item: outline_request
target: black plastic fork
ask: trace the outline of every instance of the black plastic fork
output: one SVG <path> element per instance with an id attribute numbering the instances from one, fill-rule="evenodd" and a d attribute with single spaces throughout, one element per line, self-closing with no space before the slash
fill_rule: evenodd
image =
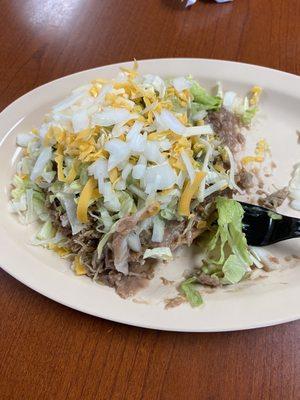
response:
<path id="1" fill-rule="evenodd" d="M 252 246 L 266 246 L 281 241 L 293 238 L 300 237 L 300 219 L 279 214 L 267 208 L 242 202 L 240 202 L 245 212 L 243 219 L 243 231 L 245 234 L 247 239 L 247 243 Z"/>

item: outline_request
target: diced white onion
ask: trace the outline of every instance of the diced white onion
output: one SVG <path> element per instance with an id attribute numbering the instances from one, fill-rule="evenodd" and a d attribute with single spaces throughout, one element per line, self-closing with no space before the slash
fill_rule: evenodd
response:
<path id="1" fill-rule="evenodd" d="M 118 123 L 124 122 L 122 123 L 124 123 L 139 116 L 136 114 L 131 114 L 127 109 L 121 108 L 117 108 L 107 107 L 102 111 L 98 113 L 93 115 L 92 121 L 94 125 L 97 125 L 105 127 L 112 126 Z"/>
<path id="2" fill-rule="evenodd" d="M 114 137 L 118 137 L 125 131 L 124 124 L 125 124 L 124 122 L 120 122 L 120 123 L 115 124 L 112 130 L 112 136 Z"/>
<path id="3" fill-rule="evenodd" d="M 65 99 L 53 107 L 52 110 L 54 113 L 62 111 L 68 108 L 80 100 L 85 95 L 81 92 L 77 93 L 77 91 L 70 96 Z"/>
<path id="4" fill-rule="evenodd" d="M 174 171 L 171 167 L 168 162 L 163 163 L 163 164 L 155 166 L 147 167 L 145 174 L 146 193 L 151 193 L 150 189 L 154 184 L 157 185 L 156 190 L 163 190 L 172 187 L 176 182 L 176 175 Z"/>
<path id="5" fill-rule="evenodd" d="M 235 99 L 236 99 L 237 95 L 236 93 L 232 91 L 227 91 L 229 92 L 225 92 L 223 102 L 223 106 L 229 111 L 233 111 Z"/>
<path id="6" fill-rule="evenodd" d="M 76 133 L 88 128 L 89 126 L 89 117 L 86 110 L 84 109 L 81 110 L 77 112 L 72 115 L 72 119 L 73 129 L 75 133 Z"/>
<path id="7" fill-rule="evenodd" d="M 128 163 L 127 163 L 125 167 L 123 168 L 122 172 L 121 176 L 122 174 L 122 178 L 125 182 L 128 176 L 131 172 L 133 167 L 132 164 Z"/>
<path id="8" fill-rule="evenodd" d="M 155 162 L 159 164 L 164 162 L 165 159 L 161 153 L 159 149 L 159 143 L 156 141 L 147 141 L 145 145 L 144 154 L 144 155 L 148 161 L 150 161 Z"/>
<path id="9" fill-rule="evenodd" d="M 172 80 L 172 82 L 174 87 L 178 92 L 182 92 L 182 91 L 190 88 L 192 84 L 191 83 L 190 81 L 183 77 L 179 77 Z"/>
<path id="10" fill-rule="evenodd" d="M 214 132 L 211 125 L 209 124 L 205 124 L 207 125 L 189 127 L 185 128 L 184 136 L 187 137 L 202 135 L 210 135 L 214 133 Z"/>
<path id="11" fill-rule="evenodd" d="M 110 154 L 110 156 L 108 162 L 108 169 L 109 171 L 120 164 L 128 159 L 130 155 L 130 149 L 128 146 L 128 144 L 118 139 L 112 139 L 106 143 L 105 146 L 105 150 L 107 150 Z"/>
<path id="12" fill-rule="evenodd" d="M 30 178 L 34 182 L 36 178 L 42 175 L 43 171 L 43 170 L 48 162 L 51 160 L 52 156 L 52 151 L 51 147 L 47 147 L 43 148 L 37 159 L 33 169 L 31 173 Z"/>
<path id="13" fill-rule="evenodd" d="M 133 153 L 140 153 L 144 151 L 146 143 L 146 137 L 145 137 L 140 133 L 143 127 L 143 123 L 140 122 L 136 120 L 132 127 L 129 131 L 127 135 L 127 139 L 128 145 Z"/>
<path id="14" fill-rule="evenodd" d="M 27 147 L 28 143 L 35 137 L 33 134 L 29 133 L 21 133 L 17 135 L 17 137 L 16 142 L 18 146 L 23 147 Z"/>
<path id="15" fill-rule="evenodd" d="M 214 193 L 227 187 L 227 181 L 223 179 L 215 183 L 206 189 L 204 191 L 204 196 L 203 194 L 204 199 Z"/>
<path id="16" fill-rule="evenodd" d="M 159 76 L 155 75 L 148 74 L 144 76 L 144 86 L 146 89 L 149 85 L 151 86 L 159 93 L 159 97 L 162 98 L 164 97 L 166 91 L 166 87 L 164 82 Z"/>
<path id="17" fill-rule="evenodd" d="M 184 135 L 186 128 L 174 115 L 173 113 L 168 110 L 164 109 L 163 109 L 160 114 L 158 113 L 154 113 L 155 115 L 156 120 L 163 130 L 167 130 L 169 129 L 174 132 L 180 135 Z"/>
<path id="18" fill-rule="evenodd" d="M 193 182 L 195 178 L 195 170 L 193 166 L 189 156 L 188 156 L 184 150 L 182 150 L 180 154 L 186 168 L 187 172 L 189 176 L 190 181 Z"/>
<path id="19" fill-rule="evenodd" d="M 170 141 L 167 139 L 165 139 L 158 142 L 160 150 L 165 151 L 169 150 L 172 146 Z"/>
<path id="20" fill-rule="evenodd" d="M 98 188 L 100 192 L 101 192 L 104 185 L 104 181 L 108 176 L 108 163 L 106 159 L 104 159 L 100 158 L 88 167 L 88 171 L 89 175 L 93 175 L 96 180 L 97 178 L 98 182 Z"/>
<path id="21" fill-rule="evenodd" d="M 115 183 L 114 188 L 117 190 L 125 190 L 126 188 L 126 182 L 121 179 L 119 180 Z"/>
<path id="22" fill-rule="evenodd" d="M 132 177 L 135 179 L 142 179 L 144 176 L 146 169 L 146 165 L 138 164 L 136 164 L 133 168 L 132 173 Z"/>
<path id="23" fill-rule="evenodd" d="M 195 121 L 202 120 L 207 116 L 207 112 L 206 110 L 202 110 L 198 112 L 192 116 L 192 119 Z"/>

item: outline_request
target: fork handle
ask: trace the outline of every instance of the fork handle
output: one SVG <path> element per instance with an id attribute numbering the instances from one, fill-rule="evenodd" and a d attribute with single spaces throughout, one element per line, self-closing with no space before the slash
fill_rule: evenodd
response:
<path id="1" fill-rule="evenodd" d="M 291 217 L 283 216 L 284 217 L 280 220 L 271 220 L 272 222 L 272 229 L 270 229 L 270 234 L 268 242 L 269 241 L 274 243 L 279 241 L 293 238 L 300 237 L 300 219 Z"/>

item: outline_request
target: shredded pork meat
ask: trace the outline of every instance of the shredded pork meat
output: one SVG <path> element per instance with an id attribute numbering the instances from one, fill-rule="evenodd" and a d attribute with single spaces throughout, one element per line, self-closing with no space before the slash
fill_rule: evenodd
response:
<path id="1" fill-rule="evenodd" d="M 211 112 L 209 113 L 208 118 L 209 121 L 212 125 L 214 130 L 218 135 L 224 144 L 228 146 L 232 152 L 237 152 L 245 143 L 245 138 L 241 132 L 242 125 L 238 117 L 234 114 L 222 107 L 220 110 Z"/>
<path id="2" fill-rule="evenodd" d="M 116 225 L 114 234 L 105 246 L 99 260 L 97 249 L 99 242 L 103 236 L 101 229 L 96 230 L 94 226 L 95 221 L 91 215 L 91 222 L 86 228 L 73 236 L 70 225 L 62 226 L 62 222 L 63 216 L 61 208 L 54 202 L 47 202 L 53 225 L 60 232 L 66 237 L 65 247 L 69 249 L 71 259 L 78 255 L 88 270 L 87 275 L 94 279 L 108 286 L 114 287 L 119 295 L 124 298 L 134 295 L 140 289 L 145 286 L 145 282 L 153 277 L 153 271 L 156 261 L 152 260 L 143 260 L 143 254 L 147 248 L 164 247 L 170 247 L 171 251 L 175 250 L 179 247 L 185 245 L 190 246 L 203 230 L 196 227 L 200 218 L 195 218 L 190 224 L 186 219 L 181 222 L 173 221 L 167 222 L 162 243 L 151 242 L 152 233 L 150 229 L 140 232 L 141 249 L 138 253 L 129 249 L 127 243 L 127 236 L 137 228 L 140 222 L 157 212 L 157 204 L 155 203 L 131 216 L 126 216 L 120 219 Z"/>
<path id="3" fill-rule="evenodd" d="M 289 191 L 287 187 L 278 190 L 270 194 L 260 198 L 257 202 L 262 206 L 272 209 L 276 211 L 277 208 L 281 206 L 287 197 L 289 193 Z"/>

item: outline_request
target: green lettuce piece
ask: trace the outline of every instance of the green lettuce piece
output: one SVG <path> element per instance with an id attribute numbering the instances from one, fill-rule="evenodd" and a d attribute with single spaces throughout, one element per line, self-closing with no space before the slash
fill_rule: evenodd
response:
<path id="1" fill-rule="evenodd" d="M 166 208 L 165 208 L 160 211 L 160 215 L 163 219 L 168 220 L 181 220 L 182 218 L 177 215 L 177 207 L 178 200 L 177 198 L 173 198 Z"/>
<path id="2" fill-rule="evenodd" d="M 218 212 L 217 229 L 207 246 L 208 258 L 207 262 L 213 264 L 222 266 L 222 271 L 224 274 L 224 278 L 233 283 L 238 282 L 243 276 L 245 272 L 253 263 L 248 247 L 245 235 L 242 230 L 242 222 L 244 211 L 240 203 L 234 200 L 223 197 L 217 197 L 216 202 L 216 207 Z M 242 267 L 244 272 L 242 275 Z"/>
<path id="3" fill-rule="evenodd" d="M 11 192 L 11 196 L 13 200 L 19 200 L 23 194 L 26 194 L 26 190 L 33 189 L 34 191 L 42 193 L 40 188 L 33 182 L 28 179 L 29 178 L 21 179 L 18 175 L 14 175 L 12 183 L 14 187 Z"/>
<path id="4" fill-rule="evenodd" d="M 120 191 L 119 193 L 118 191 L 118 198 L 120 202 L 121 206 L 118 216 L 121 218 L 127 215 L 132 214 L 136 212 L 136 207 L 134 201 L 132 197 L 128 192 L 124 191 Z"/>
<path id="5" fill-rule="evenodd" d="M 202 109 L 203 110 L 216 110 L 220 109 L 222 103 L 222 99 L 220 97 L 211 95 L 195 81 L 192 81 L 192 85 L 190 89 L 190 91 L 194 99 L 194 102 L 198 103 L 200 107 L 198 111 Z M 195 105 L 194 107 L 194 112 L 195 110 Z"/>
<path id="6" fill-rule="evenodd" d="M 198 307 L 202 305 L 203 304 L 203 300 L 198 290 L 195 289 L 195 284 L 197 283 L 197 279 L 196 277 L 192 277 L 188 279 L 181 283 L 180 287 L 180 291 L 184 294 L 186 298 L 193 308 L 194 307 Z"/>
<path id="7" fill-rule="evenodd" d="M 110 231 L 104 234 L 99 242 L 97 248 L 98 258 L 99 260 L 101 256 L 104 248 L 106 244 L 110 239 L 115 232 L 117 222 L 111 226 L 111 227 Z"/>
<path id="8" fill-rule="evenodd" d="M 27 178 L 22 180 L 18 175 L 15 175 L 13 179 L 13 184 L 14 188 L 11 192 L 12 203 L 16 211 L 20 211 L 25 217 L 24 221 L 26 224 L 31 223 L 38 218 L 44 221 L 48 220 L 47 219 L 47 213 L 45 207 L 45 195 L 38 186 Z M 23 199 L 25 204 L 21 201 Z"/>
<path id="9" fill-rule="evenodd" d="M 108 232 L 111 228 L 113 224 L 114 223 L 112 218 L 106 208 L 102 207 L 100 207 L 99 212 L 100 210 L 101 217 L 100 219 L 104 226 L 105 233 L 106 232 Z"/>
<path id="10" fill-rule="evenodd" d="M 222 283 L 225 284 L 234 284 L 239 282 L 244 276 L 246 272 L 244 266 L 244 265 L 241 261 L 237 256 L 232 254 L 228 257 L 223 266 L 222 271 L 224 274 L 224 278 L 222 279 Z"/>
<path id="11" fill-rule="evenodd" d="M 254 106 L 256 107 L 251 107 L 249 108 L 242 114 L 241 119 L 243 124 L 246 125 L 250 125 L 252 121 L 252 120 L 256 114 L 258 110 L 258 107 Z"/>
<path id="12" fill-rule="evenodd" d="M 158 248 L 148 249 L 146 250 L 143 257 L 144 259 L 151 258 L 157 259 L 165 261 L 169 261 L 173 259 L 173 256 L 171 251 L 169 247 L 156 247 Z"/>
<path id="13" fill-rule="evenodd" d="M 52 238 L 55 236 L 55 229 L 54 229 L 50 220 L 46 221 L 36 235 L 36 239 L 44 241 Z"/>
<path id="14" fill-rule="evenodd" d="M 45 201 L 46 199 L 44 193 L 34 190 L 33 192 L 32 203 L 33 209 L 35 214 L 39 219 L 43 221 L 47 221 L 49 217 L 48 211 L 45 206 Z"/>

